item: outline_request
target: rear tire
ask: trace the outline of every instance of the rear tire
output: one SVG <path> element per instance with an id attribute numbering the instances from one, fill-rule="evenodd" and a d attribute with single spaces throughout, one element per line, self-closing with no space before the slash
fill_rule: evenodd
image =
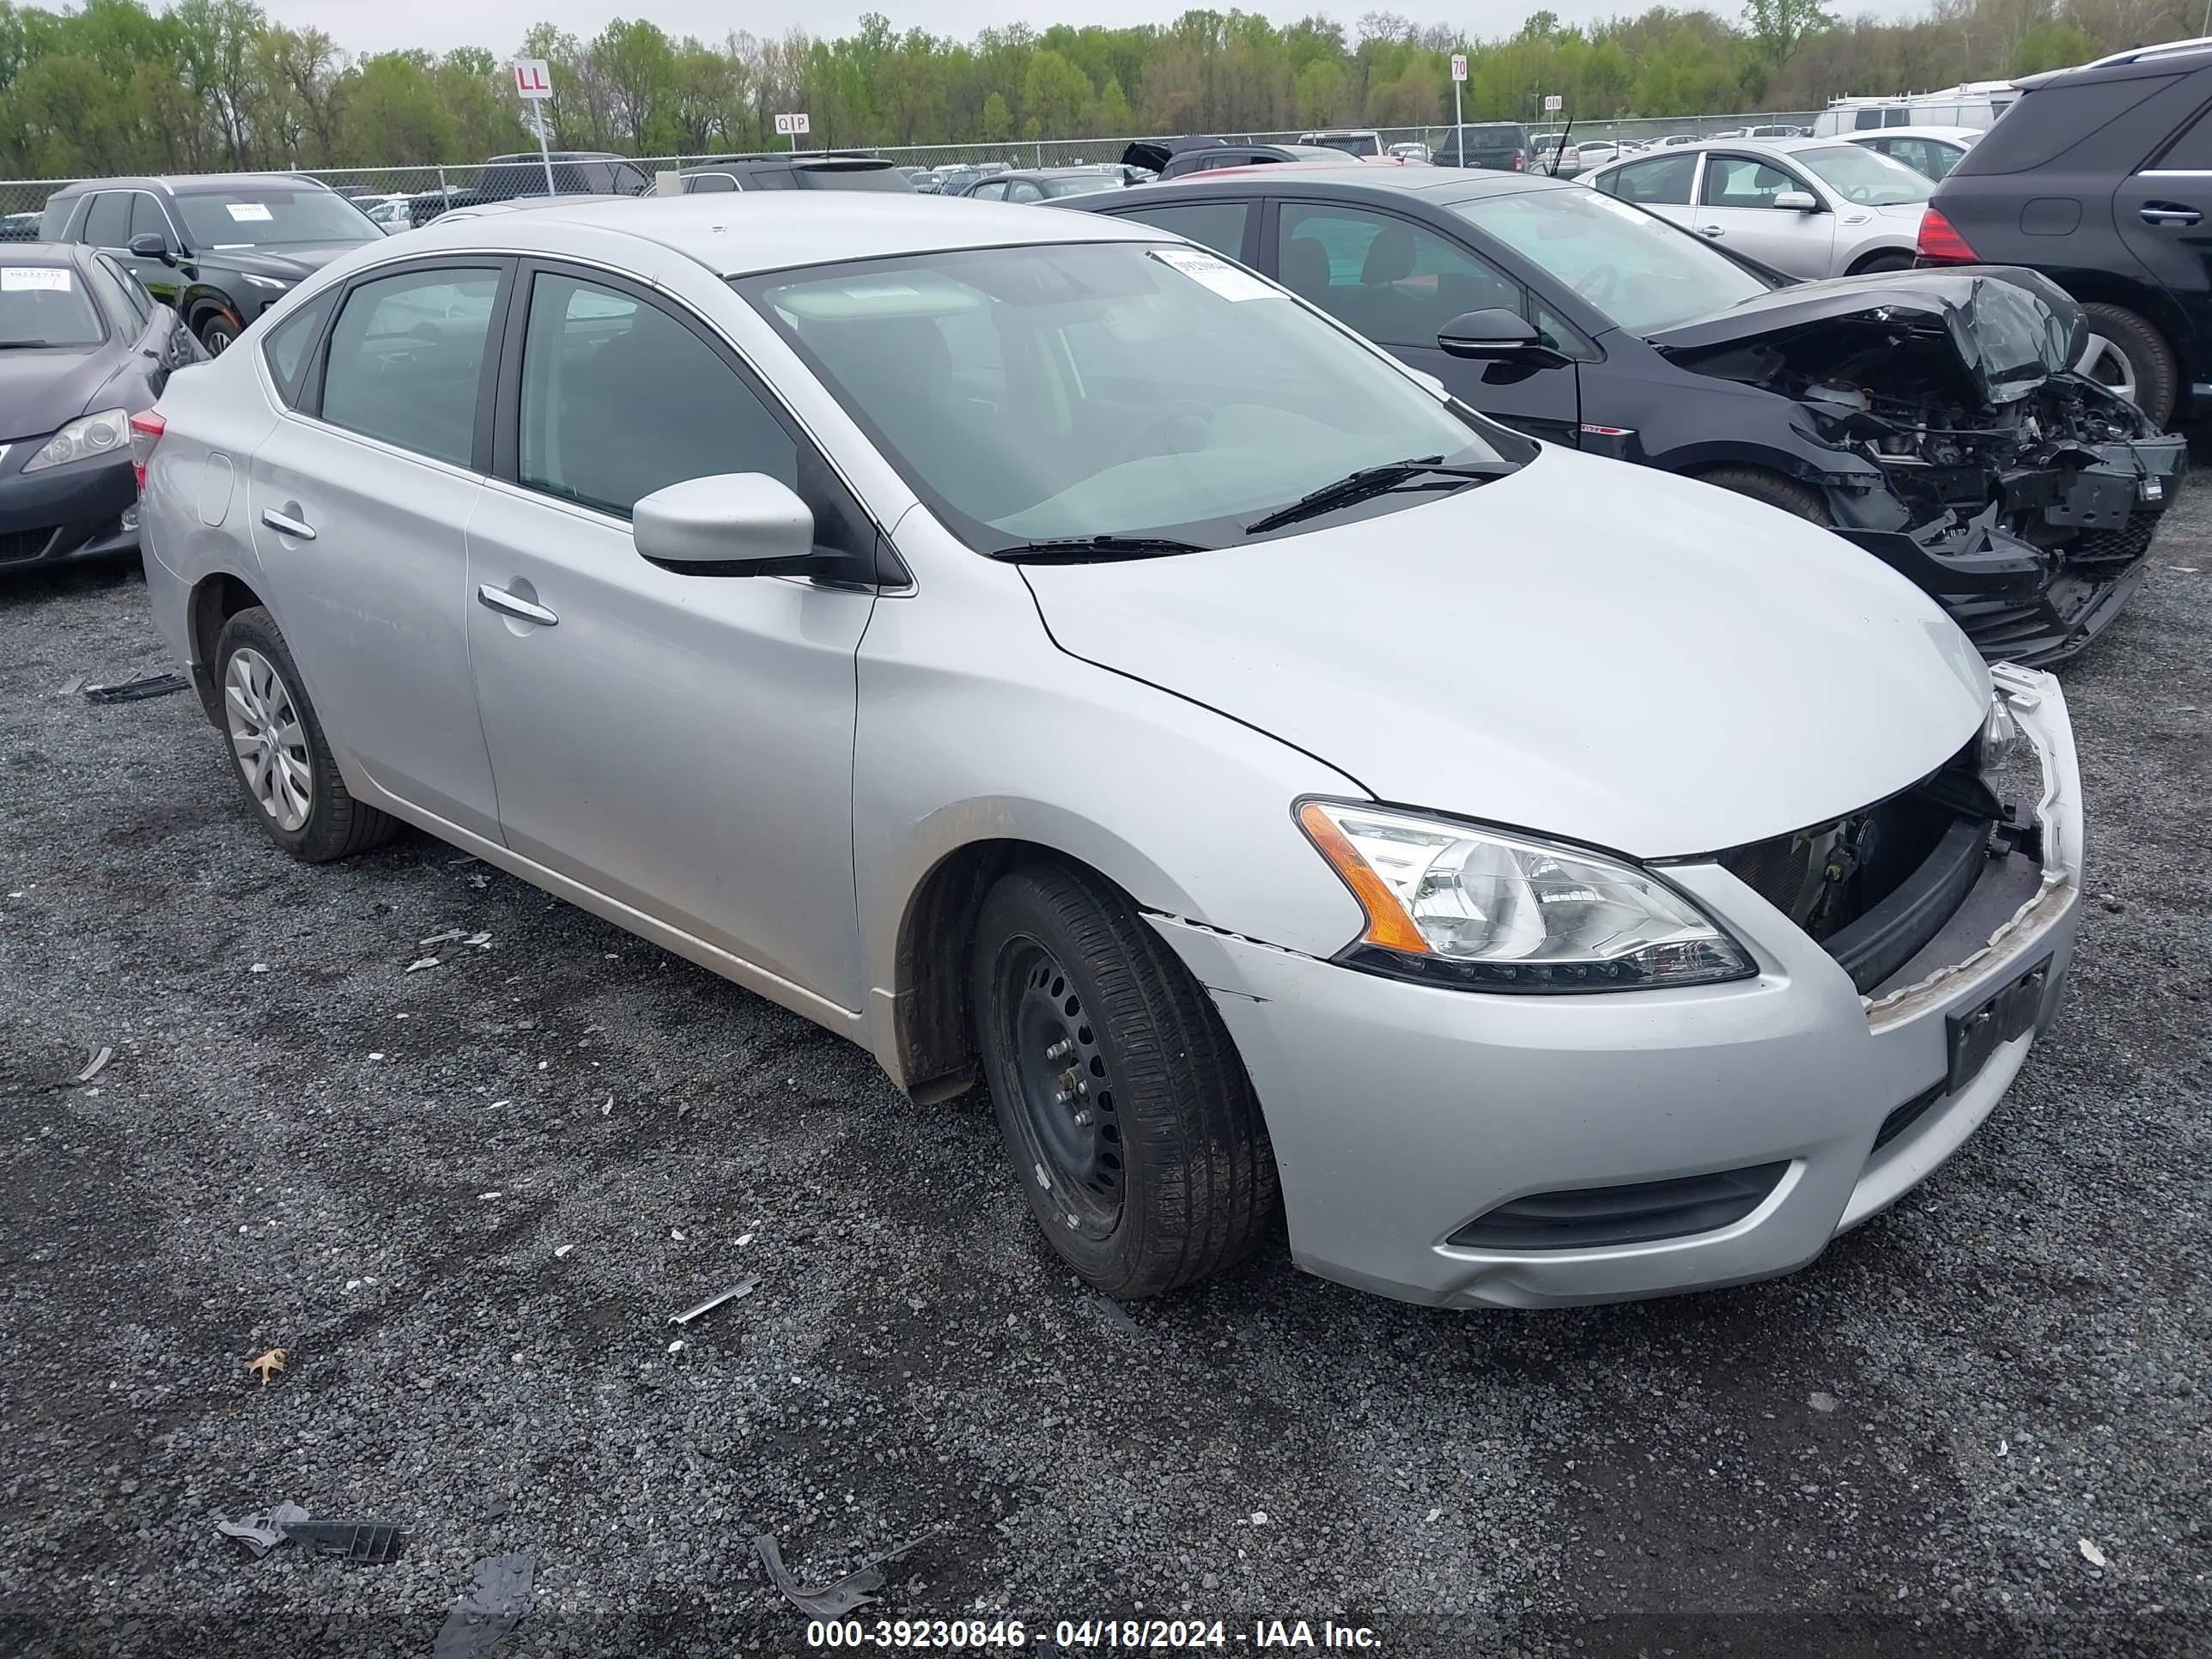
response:
<path id="1" fill-rule="evenodd" d="M 1873 256 L 1862 262 L 1850 274 L 1858 275 L 1899 271 L 1913 269 L 1916 256 L 1900 252 L 1893 252 Z"/>
<path id="2" fill-rule="evenodd" d="M 1098 878 L 1049 863 L 1012 870 L 991 889 L 980 913 L 971 969 L 978 1043 L 1003 1139 L 1031 1210 L 1058 1253 L 1094 1288 L 1115 1299 L 1148 1297 L 1202 1279 L 1249 1253 L 1264 1235 L 1279 1204 L 1276 1170 L 1258 1103 L 1231 1039 L 1205 991 L 1121 894 Z"/>
<path id="3" fill-rule="evenodd" d="M 354 799 L 345 787 L 288 646 L 269 611 L 257 605 L 229 617 L 218 637 L 214 662 L 222 731 L 252 816 L 275 844 L 302 862 L 320 863 L 363 852 L 390 840 L 399 826 L 396 819 Z"/>
<path id="4" fill-rule="evenodd" d="M 2179 373 L 2176 355 L 2160 331 L 2137 313 L 2123 307 L 2096 301 L 2083 306 L 2092 337 L 2089 349 L 2076 368 L 2133 402 L 2160 428 L 2166 426 L 2178 402 Z"/>
<path id="5" fill-rule="evenodd" d="M 1833 528 L 1833 520 L 1820 494 L 1809 487 L 1771 471 L 1749 466 L 1723 466 L 1695 475 L 1705 483 L 1771 505 L 1824 527 Z"/>

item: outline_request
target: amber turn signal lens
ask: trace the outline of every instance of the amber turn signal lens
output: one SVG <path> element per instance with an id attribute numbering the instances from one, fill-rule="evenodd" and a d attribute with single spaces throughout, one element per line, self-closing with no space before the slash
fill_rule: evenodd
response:
<path id="1" fill-rule="evenodd" d="M 1362 941 L 1407 954 L 1427 955 L 1431 949 L 1414 923 L 1382 879 L 1316 802 L 1307 802 L 1298 810 L 1298 822 L 1319 850 L 1353 892 L 1367 915 L 1368 923 Z"/>

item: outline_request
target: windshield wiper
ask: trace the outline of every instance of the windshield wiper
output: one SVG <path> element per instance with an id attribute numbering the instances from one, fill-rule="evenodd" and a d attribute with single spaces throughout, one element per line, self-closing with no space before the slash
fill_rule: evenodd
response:
<path id="1" fill-rule="evenodd" d="M 993 550 L 992 557 L 1015 562 L 1087 562 L 1127 557 L 1157 556 L 1211 550 L 1199 544 L 1171 538 L 1104 535 L 1051 538 L 1024 543 Z"/>
<path id="2" fill-rule="evenodd" d="M 1440 481 L 1425 488 L 1457 488 L 1455 481 L 1484 480 L 1502 477 L 1516 469 L 1512 463 L 1496 461 L 1471 464 L 1445 464 L 1440 455 L 1392 462 L 1362 469 L 1305 495 L 1290 505 L 1245 526 L 1247 535 L 1256 535 L 1344 507 L 1432 476 Z"/>
<path id="3" fill-rule="evenodd" d="M 41 339 L 0 339 L 0 349 L 43 348 L 51 346 L 59 343 Z"/>

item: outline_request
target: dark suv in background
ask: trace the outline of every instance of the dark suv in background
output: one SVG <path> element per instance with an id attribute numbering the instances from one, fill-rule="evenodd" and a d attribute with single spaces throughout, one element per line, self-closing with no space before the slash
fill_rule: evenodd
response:
<path id="1" fill-rule="evenodd" d="M 1918 234 L 1922 265 L 1977 263 L 2034 267 L 2083 304 L 2091 333 L 2080 367 L 2167 426 L 2191 398 L 2212 398 L 2212 46 L 2201 41 L 2130 50 L 2081 67 L 2022 79 L 2019 100 L 1937 186 Z"/>
<path id="2" fill-rule="evenodd" d="M 913 193 L 915 187 L 906 170 L 886 160 L 852 156 L 786 155 L 745 155 L 712 158 L 683 169 L 681 190 L 684 194 L 795 189 L 834 189 Z"/>
<path id="3" fill-rule="evenodd" d="M 317 181 L 289 173 L 109 179 L 64 185 L 48 200 L 40 221 L 38 240 L 99 247 L 137 277 L 155 297 L 173 307 L 212 355 L 225 349 L 255 318 L 312 272 L 356 246 L 382 241 L 384 233 L 350 201 Z"/>
<path id="4" fill-rule="evenodd" d="M 535 152 L 494 156 L 485 163 L 474 185 L 467 189 L 426 191 L 409 204 L 410 222 L 418 228 L 452 209 L 547 195 L 549 162 L 554 195 L 641 195 L 653 189 L 653 178 L 634 160 L 608 152 L 555 150 L 544 157 Z"/>
<path id="5" fill-rule="evenodd" d="M 1432 149 L 1431 161 L 1437 166 L 1486 168 L 1505 171 L 1528 171 L 1534 143 L 1526 126 L 1516 123 L 1469 124 L 1448 130 L 1443 140 Z"/>

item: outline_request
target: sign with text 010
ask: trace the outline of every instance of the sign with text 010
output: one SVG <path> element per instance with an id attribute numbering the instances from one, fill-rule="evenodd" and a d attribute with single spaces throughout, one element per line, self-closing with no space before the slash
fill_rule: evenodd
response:
<path id="1" fill-rule="evenodd" d="M 805 112 L 779 113 L 774 117 L 775 132 L 780 136 L 805 135 L 810 132 L 809 116 Z"/>
<path id="2" fill-rule="evenodd" d="M 517 93 L 525 100 L 540 100 L 549 99 L 553 94 L 548 60 L 529 59 L 516 61 L 512 66 Z"/>
<path id="3" fill-rule="evenodd" d="M 1544 98 L 1544 108 L 1547 113 L 1556 113 L 1563 109 L 1563 96 L 1559 94 L 1549 94 Z"/>
<path id="4" fill-rule="evenodd" d="M 1450 78 L 1456 82 L 1464 82 L 1468 79 L 1468 59 L 1465 54 L 1453 54 L 1450 58 Z"/>

